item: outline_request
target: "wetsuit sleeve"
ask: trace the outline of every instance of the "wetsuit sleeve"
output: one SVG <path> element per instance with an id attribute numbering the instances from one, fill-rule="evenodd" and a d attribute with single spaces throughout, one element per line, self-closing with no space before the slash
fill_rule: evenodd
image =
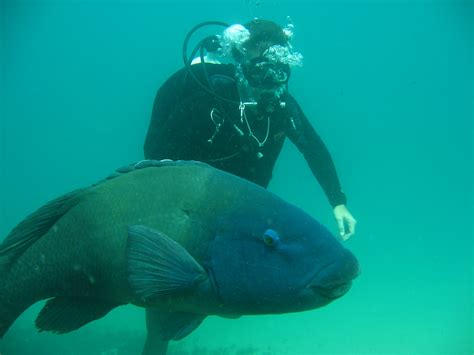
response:
<path id="1" fill-rule="evenodd" d="M 185 70 L 180 70 L 170 77 L 159 89 L 155 97 L 151 118 L 144 145 L 144 153 L 146 159 L 157 159 L 156 155 L 162 143 L 159 136 L 161 132 L 161 128 L 166 125 L 169 118 L 183 94 L 184 87 L 186 78 L 186 74 Z"/>
<path id="2" fill-rule="evenodd" d="M 304 156 L 313 174 L 316 178 L 323 189 L 330 203 L 333 207 L 347 202 L 346 197 L 342 190 L 335 166 L 328 150 L 324 143 L 302 111 L 295 99 L 288 95 L 287 100 L 287 106 L 289 117 L 289 127 L 286 134 Z"/>

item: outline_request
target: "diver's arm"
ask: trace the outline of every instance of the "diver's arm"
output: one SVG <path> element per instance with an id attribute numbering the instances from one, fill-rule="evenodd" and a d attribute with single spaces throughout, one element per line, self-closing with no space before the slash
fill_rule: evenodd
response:
<path id="1" fill-rule="evenodd" d="M 346 197 L 342 190 L 335 166 L 327 148 L 322 140 L 310 123 L 295 100 L 288 94 L 287 103 L 288 111 L 291 118 L 289 124 L 290 126 L 287 132 L 288 136 L 304 156 L 311 170 L 323 189 L 330 203 L 333 207 L 346 203 Z"/>
<path id="2" fill-rule="evenodd" d="M 288 136 L 291 140 L 303 154 L 311 170 L 323 189 L 330 203 L 333 207 L 333 213 L 337 223 L 340 236 L 344 241 L 355 233 L 355 227 L 357 222 L 349 211 L 346 206 L 347 201 L 344 193 L 342 190 L 335 166 L 328 150 L 324 143 L 310 123 L 295 100 L 288 94 L 287 101 L 288 112 L 291 118 L 289 121 Z"/>

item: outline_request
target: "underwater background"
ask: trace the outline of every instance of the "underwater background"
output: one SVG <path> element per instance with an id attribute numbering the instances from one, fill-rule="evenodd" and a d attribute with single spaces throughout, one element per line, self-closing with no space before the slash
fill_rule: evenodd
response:
<path id="1" fill-rule="evenodd" d="M 169 354 L 473 354 L 473 131 L 474 75 L 473 71 L 474 11 L 473 1 L 356 1 L 224 0 L 220 1 L 0 0 L 0 91 L 0 241 L 25 216 L 58 195 L 98 181 L 120 166 L 142 159 L 142 147 L 156 91 L 167 77 L 182 67 L 181 46 L 186 33 L 196 24 L 213 19 L 238 24 L 259 16 L 285 25 L 289 15 L 295 26 L 294 48 L 304 54 L 304 66 L 293 70 L 290 89 L 332 153 L 352 212 L 358 221 L 357 234 L 344 244 L 357 255 L 363 271 L 347 295 L 326 307 L 309 312 L 272 316 L 251 316 L 233 320 L 209 317 L 196 331 L 182 341 L 171 344 Z M 42 304 L 35 304 L 18 319 L 0 343 L 1 355 L 90 354 L 139 355 L 145 337 L 144 310 L 131 306 L 119 307 L 104 318 L 65 336 L 36 332 L 33 321 Z M 300 206 L 336 233 L 336 226 L 328 202 L 299 152 L 289 141 L 280 156 L 269 188 L 288 201 Z"/>

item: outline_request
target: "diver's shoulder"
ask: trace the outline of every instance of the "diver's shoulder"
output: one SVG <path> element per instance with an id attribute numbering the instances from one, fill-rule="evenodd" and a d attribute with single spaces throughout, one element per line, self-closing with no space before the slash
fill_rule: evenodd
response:
<path id="1" fill-rule="evenodd" d="M 205 61 L 206 70 L 209 76 L 216 74 L 230 75 L 235 73 L 235 66 L 234 64 L 218 62 L 216 61 L 209 62 Z M 199 61 L 200 62 L 196 62 L 191 65 L 192 68 L 197 68 L 199 69 L 197 70 L 202 72 L 202 68 L 203 64 Z M 182 69 L 186 70 L 186 67 Z"/>
<path id="2" fill-rule="evenodd" d="M 205 63 L 206 67 L 205 72 L 202 67 L 203 63 L 197 62 L 188 67 L 183 67 L 178 70 L 171 75 L 167 80 L 168 83 L 188 83 L 191 79 L 191 81 L 195 81 L 189 75 L 189 70 L 191 69 L 196 77 L 200 79 L 204 79 L 204 75 L 212 76 L 217 74 L 220 75 L 234 76 L 235 72 L 235 67 L 233 64 L 221 63 Z"/>

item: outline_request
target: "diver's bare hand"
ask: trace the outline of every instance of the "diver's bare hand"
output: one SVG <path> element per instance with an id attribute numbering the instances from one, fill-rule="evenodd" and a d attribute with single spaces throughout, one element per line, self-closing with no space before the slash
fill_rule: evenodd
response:
<path id="1" fill-rule="evenodd" d="M 335 218 L 338 226 L 340 236 L 344 241 L 350 238 L 355 232 L 355 227 L 357 222 L 345 205 L 341 204 L 334 207 L 333 212 Z"/>

